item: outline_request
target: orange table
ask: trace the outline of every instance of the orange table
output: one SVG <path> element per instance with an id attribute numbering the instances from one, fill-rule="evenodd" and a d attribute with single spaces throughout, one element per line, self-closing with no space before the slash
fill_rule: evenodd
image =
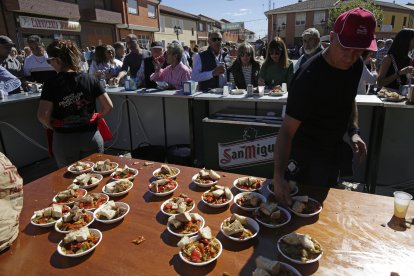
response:
<path id="1" fill-rule="evenodd" d="M 181 172 L 177 179 L 179 186 L 173 195 L 178 195 L 182 192 L 196 200 L 197 205 L 193 212 L 197 212 L 204 217 L 206 221 L 223 245 L 224 249 L 218 260 L 204 267 L 195 267 L 184 263 L 178 255 L 179 250 L 176 245 L 179 239 L 166 230 L 167 217 L 159 211 L 161 203 L 170 197 L 161 198 L 153 196 L 148 192 L 148 185 L 154 170 L 160 167 L 160 162 L 150 166 L 144 166 L 144 161 L 126 158 L 95 154 L 84 160 L 97 161 L 107 159 L 139 169 L 139 175 L 135 178 L 133 189 L 125 196 L 115 200 L 129 203 L 131 212 L 121 221 L 113 225 L 105 225 L 95 222 L 89 227 L 100 229 L 103 234 L 103 240 L 91 254 L 75 259 L 60 256 L 56 250 L 57 245 L 64 235 L 56 232 L 53 228 L 41 228 L 31 225 L 29 221 L 34 211 L 44 208 L 50 204 L 54 195 L 68 186 L 75 176 L 62 169 L 28 184 L 24 186 L 24 206 L 20 219 L 20 234 L 10 249 L 0 254 L 0 275 L 175 275 L 222 275 L 225 271 L 231 275 L 250 275 L 255 268 L 254 259 L 260 255 L 290 263 L 278 253 L 276 243 L 281 236 L 293 231 L 309 234 L 321 243 L 325 253 L 317 264 L 302 265 L 292 264 L 304 275 L 316 274 L 321 275 L 389 275 L 391 271 L 396 271 L 403 275 L 413 275 L 414 267 L 414 228 L 404 230 L 388 225 L 393 213 L 393 198 L 334 189 L 326 191 L 301 187 L 299 194 L 306 194 L 322 202 L 324 208 L 318 217 L 306 218 L 292 217 L 292 222 L 278 230 L 261 227 L 258 238 L 244 243 L 238 243 L 228 239 L 219 232 L 220 223 L 233 212 L 248 215 L 232 203 L 226 208 L 214 209 L 204 205 L 201 201 L 201 193 L 206 190 L 191 183 L 191 178 L 200 169 L 178 166 Z M 221 173 L 222 177 L 219 184 L 232 187 L 233 180 L 241 176 L 228 173 Z M 99 192 L 109 179 L 108 176 L 90 192 Z M 141 235 L 147 240 L 138 246 L 130 242 Z M 412 202 L 407 217 L 414 216 L 414 205 Z M 272 198 L 264 187 L 262 193 Z"/>

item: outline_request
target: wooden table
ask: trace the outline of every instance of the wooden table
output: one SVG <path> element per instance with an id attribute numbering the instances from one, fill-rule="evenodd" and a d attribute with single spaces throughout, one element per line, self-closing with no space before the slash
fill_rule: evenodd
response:
<path id="1" fill-rule="evenodd" d="M 83 257 L 75 259 L 60 256 L 56 250 L 57 245 L 64 235 L 56 232 L 53 228 L 41 228 L 33 226 L 29 222 L 34 211 L 44 208 L 50 204 L 53 196 L 71 183 L 74 176 L 62 169 L 28 184 L 24 186 L 24 206 L 20 219 L 20 234 L 10 249 L 0 254 L 0 275 L 104 275 L 108 274 L 113 275 L 222 275 L 225 271 L 231 275 L 250 275 L 255 267 L 254 260 L 259 255 L 288 262 L 278 253 L 276 244 L 279 237 L 292 231 L 309 234 L 321 243 L 325 253 L 318 263 L 306 265 L 292 265 L 305 275 L 313 274 L 322 275 L 389 275 L 391 271 L 397 271 L 402 275 L 412 275 L 414 268 L 414 228 L 403 230 L 394 230 L 387 225 L 393 215 L 393 198 L 333 189 L 326 191 L 301 187 L 299 194 L 307 194 L 323 203 L 323 210 L 318 217 L 304 219 L 294 216 L 289 224 L 279 229 L 269 229 L 262 226 L 257 239 L 243 243 L 237 243 L 228 239 L 219 232 L 220 223 L 233 212 L 244 213 L 231 203 L 229 208 L 213 209 L 201 203 L 201 194 L 204 190 L 191 183 L 191 178 L 200 169 L 178 166 L 181 172 L 177 179 L 180 184 L 174 195 L 184 192 L 197 201 L 194 211 L 201 214 L 223 245 L 224 249 L 218 260 L 204 267 L 195 267 L 184 263 L 178 255 L 179 250 L 176 244 L 180 239 L 171 235 L 166 229 L 167 217 L 159 211 L 161 203 L 169 197 L 159 198 L 151 195 L 148 191 L 148 185 L 154 171 L 160 164 L 144 166 L 144 161 L 127 158 L 96 154 L 84 160 L 98 161 L 107 158 L 118 163 L 139 169 L 139 175 L 135 178 L 133 189 L 124 197 L 116 200 L 128 203 L 131 207 L 130 213 L 120 222 L 113 225 L 105 225 L 95 222 L 89 227 L 100 229 L 103 233 L 103 240 L 93 252 Z M 219 183 L 231 187 L 233 182 L 239 175 L 221 173 L 223 176 Z M 147 240 L 138 246 L 130 242 L 141 235 Z M 99 192 L 104 184 L 109 180 L 108 176 L 90 192 Z M 414 206 L 412 202 L 407 217 L 414 216 Z M 261 191 L 272 199 L 266 188 Z"/>

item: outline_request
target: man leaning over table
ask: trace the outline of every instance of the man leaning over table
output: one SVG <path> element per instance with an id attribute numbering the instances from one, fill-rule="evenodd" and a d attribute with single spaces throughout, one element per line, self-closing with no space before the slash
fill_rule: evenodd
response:
<path id="1" fill-rule="evenodd" d="M 330 46 L 326 49 L 313 57 L 298 70 L 292 82 L 288 97 L 286 115 L 278 135 L 275 148 L 274 187 L 277 201 L 284 205 L 291 205 L 290 190 L 287 180 L 293 180 L 300 184 L 331 187 L 337 185 L 338 175 L 346 173 L 352 173 L 352 152 L 348 144 L 343 141 L 343 136 L 347 131 L 350 136 L 353 150 L 363 159 L 367 154 L 366 145 L 359 135 L 357 109 L 355 98 L 362 69 L 362 61 L 360 57 L 364 50 L 376 51 L 375 31 L 376 21 L 372 13 L 362 8 L 355 8 L 340 15 L 337 19 L 333 29 L 330 33 Z"/>
<path id="2" fill-rule="evenodd" d="M 222 39 L 222 34 L 218 31 L 209 32 L 208 41 L 209 46 L 207 50 L 197 55 L 193 63 L 192 80 L 197 81 L 199 86 L 199 90 L 207 90 L 211 88 L 221 88 L 225 85 L 227 81 L 225 65 L 224 61 L 227 54 L 222 49 L 221 45 Z"/>

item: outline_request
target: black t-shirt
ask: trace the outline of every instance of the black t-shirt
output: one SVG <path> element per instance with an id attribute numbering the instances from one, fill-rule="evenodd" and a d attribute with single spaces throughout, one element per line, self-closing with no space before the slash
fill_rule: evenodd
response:
<path id="1" fill-rule="evenodd" d="M 130 76 L 134 78 L 136 77 L 137 73 L 140 68 L 142 60 L 147 57 L 152 55 L 151 54 L 150 52 L 146 50 L 142 50 L 142 52 L 141 53 L 137 53 L 131 52 L 125 56 L 121 70 L 122 71 L 130 71 Z"/>
<path id="2" fill-rule="evenodd" d="M 61 72 L 52 80 L 47 81 L 42 88 L 41 100 L 49 101 L 53 103 L 52 120 L 52 124 L 57 132 L 79 132 L 96 130 L 96 124 L 89 124 L 89 120 L 96 110 L 96 98 L 105 93 L 104 89 L 100 84 L 98 79 L 86 73 L 66 72 Z"/>
<path id="3" fill-rule="evenodd" d="M 324 59 L 321 52 L 307 61 L 295 75 L 292 81 L 288 96 L 286 114 L 300 121 L 301 125 L 298 129 L 292 142 L 292 148 L 302 149 L 308 152 L 331 152 L 336 149 L 342 142 L 343 136 L 347 130 L 353 103 L 356 95 L 358 85 L 362 71 L 362 62 L 360 58 L 347 70 L 342 70 L 331 67 Z"/>

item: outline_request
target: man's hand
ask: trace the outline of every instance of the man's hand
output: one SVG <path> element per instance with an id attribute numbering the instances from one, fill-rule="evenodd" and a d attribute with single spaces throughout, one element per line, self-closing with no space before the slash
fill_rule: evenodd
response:
<path id="1" fill-rule="evenodd" d="M 287 181 L 283 179 L 279 181 L 274 180 L 274 191 L 275 197 L 278 203 L 286 207 L 289 206 L 291 206 L 292 202 L 292 200 L 290 194 L 290 187 Z"/>
<path id="2" fill-rule="evenodd" d="M 224 74 L 225 70 L 224 62 L 223 64 L 219 64 L 212 72 L 213 76 L 217 76 L 223 74 Z"/>
<path id="3" fill-rule="evenodd" d="M 258 80 L 258 86 L 265 86 L 265 82 L 264 79 L 260 78 Z"/>
<path id="4" fill-rule="evenodd" d="M 110 79 L 110 83 L 113 85 L 118 85 L 120 80 L 118 77 L 113 77 L 115 78 Z"/>
<path id="5" fill-rule="evenodd" d="M 362 139 L 358 134 L 353 134 L 351 138 L 351 144 L 354 152 L 358 154 L 359 158 L 359 161 L 361 161 L 365 159 L 367 155 L 367 148 L 365 143 Z"/>

